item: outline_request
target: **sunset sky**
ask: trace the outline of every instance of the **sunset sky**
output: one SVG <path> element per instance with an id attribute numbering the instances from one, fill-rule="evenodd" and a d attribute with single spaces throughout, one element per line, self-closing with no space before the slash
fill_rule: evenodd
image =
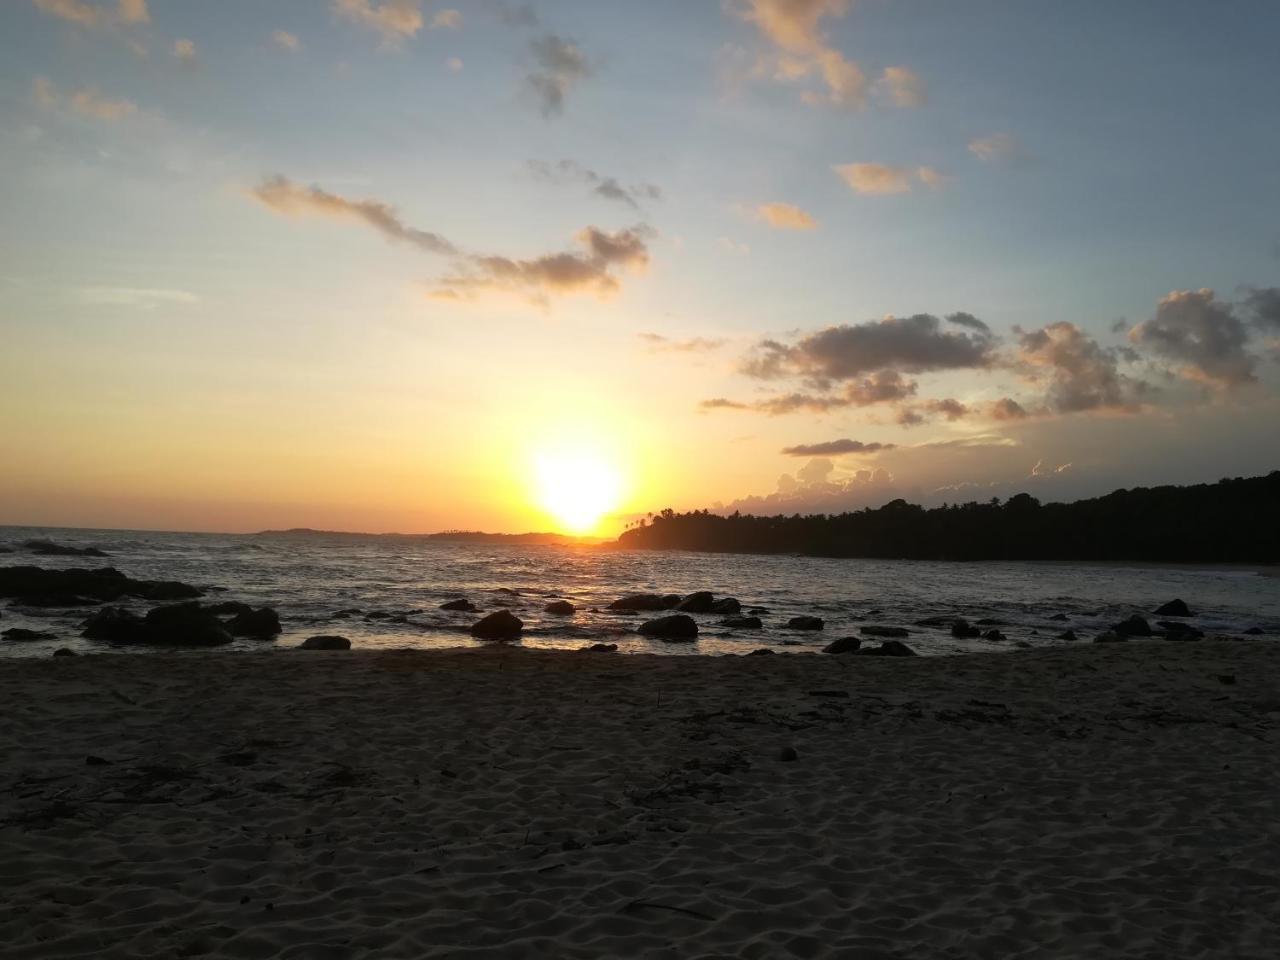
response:
<path id="1" fill-rule="evenodd" d="M 1070 500 L 1136 485 L 1208 481 L 1280 468 L 1280 56 L 1280 6 L 1273 2 L 973 0 L 544 0 L 530 4 L 484 0 L 6 0 L 0 10 L 0 523 L 232 531 L 295 526 L 376 531 L 571 529 L 607 535 L 644 512 L 669 507 L 796 513 L 873 507 L 899 496 L 928 504 L 1012 495 Z"/>

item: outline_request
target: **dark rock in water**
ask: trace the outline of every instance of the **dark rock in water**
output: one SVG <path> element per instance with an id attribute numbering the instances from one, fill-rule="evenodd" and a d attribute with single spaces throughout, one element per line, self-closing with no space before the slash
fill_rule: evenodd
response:
<path id="1" fill-rule="evenodd" d="M 936 616 L 914 621 L 915 626 L 928 627 L 945 627 L 950 626 L 957 622 L 967 623 L 967 621 L 961 620 L 948 616 Z"/>
<path id="2" fill-rule="evenodd" d="M 662 599 L 664 604 L 663 609 L 674 609 L 682 599 L 681 595 L 673 594 L 663 595 Z"/>
<path id="3" fill-rule="evenodd" d="M 55 650 L 52 655 L 54 657 L 74 657 L 79 655 L 76 652 L 68 648 L 63 647 Z"/>
<path id="4" fill-rule="evenodd" d="M 874 625 L 866 625 L 859 628 L 860 632 L 869 636 L 877 637 L 898 638 L 909 636 L 909 631 L 904 628 L 894 626 Z"/>
<path id="5" fill-rule="evenodd" d="M 621 598 L 610 603 L 607 609 L 618 611 L 648 611 L 668 609 L 675 604 L 668 604 L 668 597 L 651 594 L 636 594 Z M 680 602 L 678 597 L 675 602 Z"/>
<path id="6" fill-rule="evenodd" d="M 868 611 L 866 615 L 868 618 L 872 618 L 881 616 L 883 612 L 879 609 L 873 609 Z"/>
<path id="7" fill-rule="evenodd" d="M 253 609 L 249 604 L 236 601 L 220 601 L 220 602 L 206 606 L 205 609 L 218 616 L 237 616 L 243 614 L 252 613 Z"/>
<path id="8" fill-rule="evenodd" d="M 264 607 L 254 610 L 242 611 L 225 624 L 225 629 L 234 636 L 270 638 L 279 634 L 282 628 L 276 611 L 268 607 Z"/>
<path id="9" fill-rule="evenodd" d="M 348 650 L 352 647 L 350 640 L 344 636 L 336 635 L 318 635 L 307 638 L 298 649 L 335 651 L 342 650 Z"/>
<path id="10" fill-rule="evenodd" d="M 824 629 L 825 624 L 822 618 L 811 616 L 799 616 L 790 619 L 787 624 L 787 629 L 800 630 L 815 631 Z"/>
<path id="11" fill-rule="evenodd" d="M 145 638 L 142 642 L 147 644 L 177 646 L 214 646 L 229 643 L 232 638 L 218 618 L 195 601 L 153 608 L 144 617 Z"/>
<path id="12" fill-rule="evenodd" d="M 1243 634 L 1253 636 L 1263 635 L 1265 632 L 1262 628 L 1256 626 L 1243 630 Z"/>
<path id="13" fill-rule="evenodd" d="M 145 643 L 146 628 L 143 619 L 132 612 L 116 607 L 106 607 L 94 613 L 82 623 L 82 635 L 86 638 L 116 644 L 132 644 Z"/>
<path id="14" fill-rule="evenodd" d="M 15 552 L 12 548 L 0 546 L 0 554 L 7 554 Z"/>
<path id="15" fill-rule="evenodd" d="M 1058 613 L 1053 615 L 1048 618 L 1051 622 L 1052 621 L 1064 622 L 1069 620 L 1069 618 L 1066 614 Z"/>
<path id="16" fill-rule="evenodd" d="M 47 595 L 45 596 L 31 596 L 21 597 L 17 602 L 20 606 L 43 609 L 52 608 L 74 608 L 96 606 L 105 601 L 96 598 L 68 595 Z"/>
<path id="17" fill-rule="evenodd" d="M 1006 621 L 994 618 L 984 618 L 975 621 L 975 624 L 979 626 L 1000 626 L 1007 625 Z"/>
<path id="18" fill-rule="evenodd" d="M 777 758 L 780 762 L 795 762 L 798 758 L 797 750 L 790 746 L 784 746 L 778 751 Z"/>
<path id="19" fill-rule="evenodd" d="M 1171 641 L 1197 641 L 1203 639 L 1205 633 L 1197 628 L 1179 621 L 1158 621 L 1157 625 L 1165 630 L 1165 639 Z"/>
<path id="20" fill-rule="evenodd" d="M 689 616 L 685 614 L 675 614 L 644 622 L 637 630 L 640 634 L 670 641 L 692 641 L 698 636 L 698 624 Z"/>
<path id="21" fill-rule="evenodd" d="M 460 598 L 443 603 L 439 605 L 439 610 L 451 611 L 476 612 L 477 609 L 468 599 Z"/>
<path id="22" fill-rule="evenodd" d="M 736 598 L 730 597 L 724 597 L 715 601 L 710 608 L 710 612 L 725 615 L 735 615 L 741 613 L 741 604 Z"/>
<path id="23" fill-rule="evenodd" d="M 1001 642 L 1007 640 L 1008 638 L 998 630 L 993 629 L 983 634 L 983 639 L 994 642 Z"/>
<path id="24" fill-rule="evenodd" d="M 557 600 L 547 604 L 544 608 L 544 611 L 549 614 L 567 616 L 575 614 L 576 608 L 572 603 L 566 600 Z"/>
<path id="25" fill-rule="evenodd" d="M 854 655 L 865 656 L 896 657 L 913 657 L 918 655 L 910 647 L 898 640 L 884 640 L 879 647 L 864 647 L 856 651 Z"/>
<path id="26" fill-rule="evenodd" d="M 473 637 L 484 640 L 500 641 L 516 639 L 520 636 L 523 626 L 523 621 L 506 610 L 499 610 L 488 615 L 471 626 L 470 632 Z"/>
<path id="27" fill-rule="evenodd" d="M 835 640 L 822 649 L 824 653 L 836 655 L 857 652 L 860 648 L 862 642 L 860 638 L 854 637 L 844 637 Z"/>
<path id="28" fill-rule="evenodd" d="M 606 643 L 598 642 L 586 647 L 582 648 L 585 652 L 589 652 L 612 653 L 617 651 L 617 643 Z"/>
<path id="29" fill-rule="evenodd" d="M 1183 600 L 1179 599 L 1174 599 L 1162 605 L 1155 610 L 1154 614 L 1158 616 L 1173 617 L 1192 617 L 1194 614 Z"/>
<path id="30" fill-rule="evenodd" d="M 750 615 L 768 615 L 771 611 L 765 607 L 756 606 L 748 609 L 747 612 Z"/>
<path id="31" fill-rule="evenodd" d="M 66 598 L 90 598 L 104 602 L 115 601 L 127 595 L 157 602 L 196 598 L 202 595 L 202 591 L 190 585 L 167 581 L 145 581 L 133 580 L 114 568 L 49 570 L 32 566 L 0 567 L 0 597 L 35 598 L 51 597 Z"/>
<path id="32" fill-rule="evenodd" d="M 1106 643 L 1123 642 L 1127 641 L 1128 637 L 1113 630 L 1108 630 L 1096 636 L 1093 641 L 1095 643 Z"/>
<path id="33" fill-rule="evenodd" d="M 746 656 L 757 656 L 776 655 L 776 651 L 768 648 L 757 648 L 743 655 Z"/>
<path id="34" fill-rule="evenodd" d="M 12 642 L 29 642 L 56 639 L 56 634 L 19 628 L 10 628 L 0 632 L 0 638 Z"/>
<path id="35" fill-rule="evenodd" d="M 1058 639 L 1071 642 L 1075 642 L 1079 639 L 1073 629 L 1068 629 L 1059 635 L 1058 634 Z"/>
<path id="36" fill-rule="evenodd" d="M 373 611 L 365 615 L 365 620 L 383 620 L 392 618 L 392 614 L 384 611 Z"/>
<path id="37" fill-rule="evenodd" d="M 511 596 L 519 596 L 519 591 L 511 588 L 501 587 L 503 588 L 497 588 L 493 591 Z"/>
<path id="38" fill-rule="evenodd" d="M 685 596 L 675 605 L 674 609 L 684 612 L 693 613 L 706 613 L 711 612 L 715 601 L 712 593 L 704 591 L 698 591 Z"/>
<path id="39" fill-rule="evenodd" d="M 1015 643 L 1015 647 L 1022 649 L 1032 649 L 1032 644 L 1026 641 L 1020 640 Z"/>
<path id="40" fill-rule="evenodd" d="M 965 619 L 956 619 L 951 626 L 951 635 L 956 638 L 966 639 L 979 637 L 982 634 L 979 628 L 969 624 Z"/>
<path id="41" fill-rule="evenodd" d="M 735 617 L 729 617 L 721 621 L 720 625 L 733 629 L 762 629 L 763 624 L 759 617 L 753 616 L 737 616 Z"/>
<path id="42" fill-rule="evenodd" d="M 1152 631 L 1147 621 L 1142 616 L 1134 615 L 1111 628 L 1114 632 L 1124 636 L 1152 636 Z"/>
<path id="43" fill-rule="evenodd" d="M 45 556 L 78 556 L 99 558 L 108 557 L 109 554 L 95 547 L 80 548 L 59 544 L 47 539 L 31 539 L 22 543 L 21 547 L 26 551 Z"/>

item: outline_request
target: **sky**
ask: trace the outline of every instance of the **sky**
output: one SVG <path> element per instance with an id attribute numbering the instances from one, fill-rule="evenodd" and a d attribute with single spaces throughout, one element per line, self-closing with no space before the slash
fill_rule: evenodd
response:
<path id="1" fill-rule="evenodd" d="M 931 504 L 1030 494 L 1065 501 L 1129 487 L 1261 474 L 1280 467 L 1280 61 L 1273 55 L 1280 10 L 1274 2 L 974 0 L 447 0 L 3 0 L 0 28 L 0 524 L 237 531 L 300 526 L 361 531 L 556 530 L 611 535 L 650 511 L 837 512 L 904 499 Z"/>

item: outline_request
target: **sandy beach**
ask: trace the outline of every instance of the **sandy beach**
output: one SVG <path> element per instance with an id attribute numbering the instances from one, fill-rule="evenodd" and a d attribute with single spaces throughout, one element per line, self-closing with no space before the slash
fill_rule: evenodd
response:
<path id="1" fill-rule="evenodd" d="M 111 655 L 0 663 L 0 939 L 5 957 L 230 957 L 253 958 L 464 957 L 965 957 L 1270 958 L 1280 954 L 1280 764 L 1280 645 L 1265 642 L 1129 643 L 1008 653 L 899 660 L 803 655 L 668 658 L 487 648 L 445 652 Z"/>

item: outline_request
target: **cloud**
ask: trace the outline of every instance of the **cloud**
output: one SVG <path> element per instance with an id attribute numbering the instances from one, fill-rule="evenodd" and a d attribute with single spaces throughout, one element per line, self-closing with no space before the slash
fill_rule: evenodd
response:
<path id="1" fill-rule="evenodd" d="M 46 77 L 38 76 L 33 80 L 32 92 L 35 102 L 42 107 L 51 109 L 57 107 L 59 100 L 59 95 L 54 84 Z"/>
<path id="2" fill-rule="evenodd" d="M 1183 363 L 1180 373 L 1186 378 L 1217 387 L 1233 388 L 1257 381 L 1254 372 L 1256 358 L 1245 350 L 1249 332 L 1229 303 L 1216 300 L 1213 289 L 1203 288 L 1196 291 L 1173 291 L 1159 301 L 1154 316 L 1130 331 L 1129 341 L 1149 349 L 1158 356 Z"/>
<path id="3" fill-rule="evenodd" d="M 777 229 L 786 230 L 810 230 L 817 227 L 817 221 L 807 212 L 795 205 L 779 202 L 770 202 L 757 205 L 752 214 L 758 219 Z"/>
<path id="4" fill-rule="evenodd" d="M 301 43 L 297 36 L 282 29 L 277 29 L 272 34 L 272 40 L 274 44 L 282 49 L 292 53 L 300 51 Z"/>
<path id="5" fill-rule="evenodd" d="M 641 200 L 660 200 L 662 195 L 660 188 L 653 184 L 643 183 L 624 186 L 615 177 L 603 175 L 568 159 L 563 159 L 553 165 L 543 161 L 532 160 L 528 161 L 529 170 L 539 179 L 556 184 L 582 183 L 591 187 L 592 193 L 605 199 L 620 202 L 639 210 Z"/>
<path id="6" fill-rule="evenodd" d="M 512 6 L 505 3 L 499 3 L 497 10 L 497 15 L 501 23 L 507 26 L 515 27 L 530 28 L 536 27 L 539 23 L 539 17 L 532 5 L 527 3 L 517 6 Z"/>
<path id="7" fill-rule="evenodd" d="M 1007 421 L 1024 419 L 1029 416 L 1028 411 L 1020 404 L 1011 398 L 1005 397 L 992 402 L 986 407 L 986 413 L 991 419 L 999 421 Z"/>
<path id="8" fill-rule="evenodd" d="M 339 17 L 380 33 L 386 45 L 393 46 L 414 35 L 424 26 L 420 0 L 333 0 L 332 12 Z"/>
<path id="9" fill-rule="evenodd" d="M 549 33 L 532 41 L 530 45 L 535 67 L 526 75 L 526 84 L 538 100 L 542 114 L 546 117 L 562 113 L 565 98 L 574 85 L 592 74 L 593 69 L 581 49 L 571 41 Z"/>
<path id="10" fill-rule="evenodd" d="M 1280 331 L 1280 288 L 1250 288 L 1244 300 L 1245 307 L 1252 315 L 1252 321 L 1259 329 L 1274 331 Z"/>
<path id="11" fill-rule="evenodd" d="M 782 449 L 782 454 L 790 456 L 838 456 L 848 454 L 871 454 L 883 450 L 895 449 L 895 445 L 876 442 L 866 443 L 850 439 L 839 439 L 831 441 L 793 446 Z"/>
<path id="12" fill-rule="evenodd" d="M 1047 382 L 1046 403 L 1053 412 L 1070 413 L 1091 410 L 1133 411 L 1137 409 L 1137 399 L 1147 385 L 1118 373 L 1118 351 L 1104 348 L 1073 323 L 1057 322 L 1035 331 L 1013 330 L 1018 337 L 1016 359 L 1027 379 Z"/>
<path id="13" fill-rule="evenodd" d="M 139 112 L 137 105 L 129 100 L 115 100 L 107 98 L 97 88 L 83 88 L 64 96 L 48 78 L 42 76 L 33 81 L 33 97 L 38 105 L 46 109 L 56 109 L 64 103 L 74 111 L 85 117 L 109 122 L 123 120 Z"/>
<path id="14" fill-rule="evenodd" d="M 79 0 L 34 0 L 35 7 L 42 12 L 59 19 L 90 29 L 115 24 L 129 24 L 146 23 L 150 20 L 146 0 L 119 0 L 114 9 L 104 4 L 93 4 Z"/>
<path id="15" fill-rule="evenodd" d="M 914 107 L 924 105 L 927 101 L 927 94 L 924 81 L 915 72 L 904 66 L 892 66 L 885 68 L 875 85 L 875 91 L 890 101 L 893 105 L 901 107 Z"/>
<path id="16" fill-rule="evenodd" d="M 443 9 L 436 12 L 432 18 L 430 25 L 430 29 L 449 29 L 454 30 L 462 28 L 463 23 L 463 16 L 461 12 L 455 9 Z"/>
<path id="17" fill-rule="evenodd" d="M 1022 158 L 1024 154 L 1018 141 L 1011 135 L 1007 133 L 998 133 L 987 137 L 974 139 L 969 142 L 968 149 L 975 156 L 984 162 L 991 163 L 1006 163 Z"/>
<path id="18" fill-rule="evenodd" d="M 911 192 L 916 180 L 935 190 L 945 184 L 947 178 L 934 168 L 925 166 L 914 168 L 901 167 L 875 163 L 852 163 L 833 166 L 833 170 L 857 193 L 865 195 L 893 195 Z"/>
<path id="19" fill-rule="evenodd" d="M 296 217 L 316 216 L 353 220 L 373 228 L 390 240 L 408 243 L 433 254 L 452 255 L 458 252 L 454 245 L 438 234 L 409 227 L 404 224 L 391 206 L 376 200 L 351 200 L 325 191 L 316 186 L 303 187 L 282 176 L 274 176 L 264 180 L 250 191 L 250 196 L 277 214 Z"/>
<path id="20" fill-rule="evenodd" d="M 451 57 L 446 60 L 446 67 L 453 72 L 460 72 L 464 66 L 463 59 L 456 57 Z"/>
<path id="21" fill-rule="evenodd" d="M 653 352 L 669 352 L 686 353 L 709 352 L 720 348 L 727 342 L 723 339 L 715 339 L 696 337 L 681 340 L 673 339 L 652 332 L 644 332 L 637 335 L 647 343 Z"/>
<path id="22" fill-rule="evenodd" d="M 766 379 L 782 376 L 800 376 L 817 383 L 850 379 L 870 372 L 890 369 L 914 372 L 989 367 L 994 361 L 994 338 L 987 328 L 969 314 L 952 314 L 951 324 L 962 327 L 959 331 L 944 329 L 942 321 L 929 313 L 900 318 L 892 316 L 860 324 L 832 326 L 804 336 L 793 345 L 786 345 L 774 340 L 762 340 L 741 370 L 749 376 Z"/>
<path id="23" fill-rule="evenodd" d="M 904 379 L 896 370 L 882 370 L 862 379 L 847 382 L 840 391 L 820 393 L 791 392 L 751 402 L 739 402 L 718 398 L 701 403 L 702 410 L 727 409 L 760 412 L 774 417 L 802 412 L 819 414 L 851 407 L 865 407 L 877 404 L 899 402 L 913 396 L 917 389 L 917 383 Z"/>
<path id="24" fill-rule="evenodd" d="M 579 232 L 576 239 L 582 250 L 546 255 L 530 259 L 516 259 L 500 256 L 468 256 L 461 271 L 444 278 L 433 292 L 433 296 L 444 299 L 470 299 L 485 292 L 507 292 L 519 294 L 534 303 L 545 305 L 550 294 L 593 293 L 602 298 L 615 294 L 620 286 L 615 269 L 645 270 L 650 260 L 646 239 L 651 232 L 648 227 L 638 226 L 609 233 L 590 226 Z"/>
<path id="25" fill-rule="evenodd" d="M 177 39 L 174 43 L 172 49 L 173 56 L 180 62 L 185 65 L 194 65 L 197 60 L 196 44 L 191 39 Z"/>

